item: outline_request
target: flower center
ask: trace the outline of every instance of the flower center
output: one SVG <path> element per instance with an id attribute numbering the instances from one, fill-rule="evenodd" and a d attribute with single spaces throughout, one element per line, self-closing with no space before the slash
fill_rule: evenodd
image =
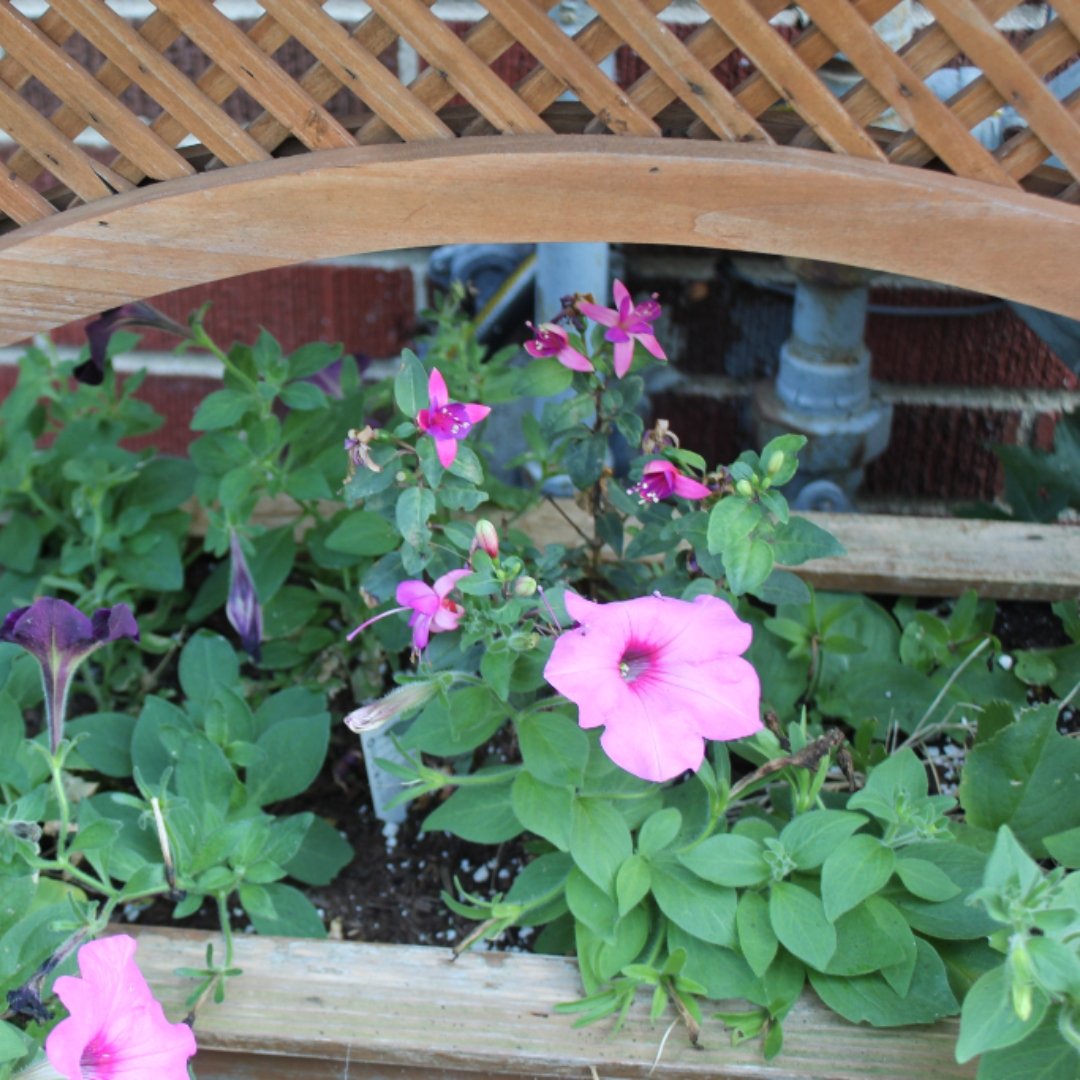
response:
<path id="1" fill-rule="evenodd" d="M 651 657 L 649 653 L 631 648 L 623 654 L 619 664 L 619 674 L 626 683 L 632 683 L 646 673 L 651 668 Z"/>
<path id="2" fill-rule="evenodd" d="M 637 484 L 628 489 L 628 494 L 636 496 L 643 505 L 650 503 L 656 504 L 670 494 L 670 482 L 664 474 L 658 472 L 648 474 Z"/>
<path id="3" fill-rule="evenodd" d="M 466 436 L 472 426 L 466 406 L 461 403 L 448 403 L 433 412 L 429 423 L 430 429 L 436 432 L 443 437 L 462 439 Z"/>

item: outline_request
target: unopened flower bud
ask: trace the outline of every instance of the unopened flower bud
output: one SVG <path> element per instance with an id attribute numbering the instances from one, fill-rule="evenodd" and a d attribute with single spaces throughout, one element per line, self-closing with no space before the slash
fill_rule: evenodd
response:
<path id="1" fill-rule="evenodd" d="M 528 632 L 516 632 L 510 635 L 508 639 L 508 644 L 510 649 L 515 652 L 526 652 L 531 651 L 539 646 L 540 642 L 540 635 L 534 631 Z"/>
<path id="2" fill-rule="evenodd" d="M 382 698 L 361 707 L 348 714 L 344 719 L 344 724 L 357 734 L 377 730 L 406 713 L 416 710 L 428 702 L 438 692 L 438 682 L 434 680 L 411 682 L 392 690 Z"/>
<path id="3" fill-rule="evenodd" d="M 753 486 L 750 481 L 744 478 L 739 480 L 735 485 L 735 489 L 738 494 L 746 498 L 752 497 L 754 493 Z"/>
<path id="4" fill-rule="evenodd" d="M 533 577 L 525 575 L 518 578 L 513 585 L 513 592 L 515 596 L 522 598 L 527 598 L 533 596 L 537 590 L 537 582 Z"/>
<path id="5" fill-rule="evenodd" d="M 766 471 L 768 476 L 772 477 L 776 475 L 784 465 L 785 456 L 782 450 L 775 450 L 770 456 L 766 464 Z"/>
<path id="6" fill-rule="evenodd" d="M 471 550 L 481 549 L 493 560 L 498 558 L 499 552 L 499 538 L 495 527 L 488 519 L 479 519 L 475 525 L 474 538 Z"/>

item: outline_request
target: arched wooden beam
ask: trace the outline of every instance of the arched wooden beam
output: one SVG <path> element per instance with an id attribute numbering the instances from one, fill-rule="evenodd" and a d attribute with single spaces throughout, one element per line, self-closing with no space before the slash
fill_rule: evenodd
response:
<path id="1" fill-rule="evenodd" d="M 457 242 L 606 241 L 695 246 L 805 256 L 958 285 L 1080 317 L 1080 207 L 941 174 L 785 147 L 636 138 L 566 135 L 482 138 L 316 152 L 159 183 L 58 214 L 0 238 L 0 345 L 122 303 L 251 271 L 332 256 Z"/>

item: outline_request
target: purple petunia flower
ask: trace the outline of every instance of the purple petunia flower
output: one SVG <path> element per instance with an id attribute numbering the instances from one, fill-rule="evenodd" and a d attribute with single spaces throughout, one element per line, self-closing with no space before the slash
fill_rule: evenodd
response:
<path id="1" fill-rule="evenodd" d="M 67 699 L 72 677 L 83 660 L 102 645 L 125 637 L 138 641 L 139 629 L 131 609 L 125 603 L 97 610 L 90 618 L 64 600 L 44 596 L 29 606 L 16 609 L 8 614 L 0 627 L 0 642 L 16 643 L 36 657 L 41 668 L 52 752 L 56 751 L 62 738 Z"/>
<path id="2" fill-rule="evenodd" d="M 260 658 L 262 633 L 262 612 L 255 585 L 246 561 L 238 534 L 233 530 L 230 535 L 230 584 L 225 613 L 230 624 L 238 634 L 243 648 L 256 663 Z"/>
<path id="3" fill-rule="evenodd" d="M 144 301 L 136 301 L 106 311 L 86 325 L 86 331 L 91 357 L 73 370 L 73 376 L 77 381 L 90 385 L 100 385 L 104 380 L 108 345 L 113 333 L 127 326 L 140 326 L 159 330 L 185 338 L 190 337 L 189 329 L 171 319 Z"/>

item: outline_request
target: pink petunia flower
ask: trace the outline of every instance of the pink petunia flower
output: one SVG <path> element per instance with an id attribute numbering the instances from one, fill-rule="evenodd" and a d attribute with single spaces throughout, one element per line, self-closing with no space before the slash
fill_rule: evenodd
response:
<path id="1" fill-rule="evenodd" d="M 50 1064 L 68 1080 L 188 1080 L 187 1060 L 196 1053 L 196 1041 L 189 1025 L 168 1022 L 133 958 L 137 945 L 132 937 L 118 935 L 89 942 L 80 948 L 78 958 L 81 977 L 60 976 L 53 986 L 70 1015 L 53 1029 L 46 1040 L 45 1049 Z"/>
<path id="2" fill-rule="evenodd" d="M 533 357 L 554 357 L 567 368 L 580 372 L 593 372 L 595 368 L 589 359 L 570 345 L 568 332 L 554 323 L 545 323 L 537 327 L 527 320 L 526 324 L 534 334 L 534 340 L 525 343 L 524 348 Z"/>
<path id="3" fill-rule="evenodd" d="M 465 612 L 464 607 L 451 599 L 449 595 L 458 581 L 472 572 L 468 567 L 448 572 L 438 578 L 432 586 L 421 580 L 408 579 L 397 586 L 395 597 L 399 607 L 381 613 L 364 622 L 347 635 L 347 640 L 351 640 L 373 623 L 391 615 L 411 610 L 409 625 L 413 631 L 413 647 L 420 652 L 426 647 L 431 633 L 445 632 L 456 629 Z"/>
<path id="4" fill-rule="evenodd" d="M 429 407 L 420 410 L 416 419 L 419 428 L 435 440 L 437 453 L 440 463 L 448 469 L 457 456 L 457 442 L 465 438 L 475 424 L 484 419 L 491 411 L 490 407 L 479 404 L 453 402 L 449 400 L 447 387 L 444 378 L 438 370 L 433 368 L 429 377 Z"/>
<path id="5" fill-rule="evenodd" d="M 642 478 L 637 484 L 630 488 L 628 493 L 637 496 L 642 504 L 658 502 L 674 494 L 689 499 L 702 499 L 712 494 L 706 485 L 683 474 L 667 459 L 658 459 L 649 462 L 644 466 Z"/>
<path id="6" fill-rule="evenodd" d="M 760 686 L 756 670 L 741 655 L 750 645 L 752 631 L 723 600 L 705 594 L 690 602 L 656 595 L 600 605 L 569 592 L 565 596 L 566 609 L 579 625 L 558 637 L 544 671 L 544 678 L 559 692 L 578 705 L 580 727 L 606 726 L 600 743 L 612 761 L 630 773 L 647 780 L 664 781 L 701 766 L 705 739 L 729 740 L 751 735 L 762 727 L 759 715 Z"/>
<path id="7" fill-rule="evenodd" d="M 660 360 L 667 360 L 666 356 L 654 334 L 651 325 L 662 313 L 655 294 L 649 299 L 634 305 L 629 292 L 620 280 L 615 280 L 612 291 L 618 308 L 610 309 L 582 300 L 577 301 L 578 310 L 595 321 L 609 328 L 604 335 L 606 340 L 614 343 L 614 366 L 616 375 L 621 378 L 627 373 L 631 365 L 635 341 L 639 342 L 647 351 Z"/>

